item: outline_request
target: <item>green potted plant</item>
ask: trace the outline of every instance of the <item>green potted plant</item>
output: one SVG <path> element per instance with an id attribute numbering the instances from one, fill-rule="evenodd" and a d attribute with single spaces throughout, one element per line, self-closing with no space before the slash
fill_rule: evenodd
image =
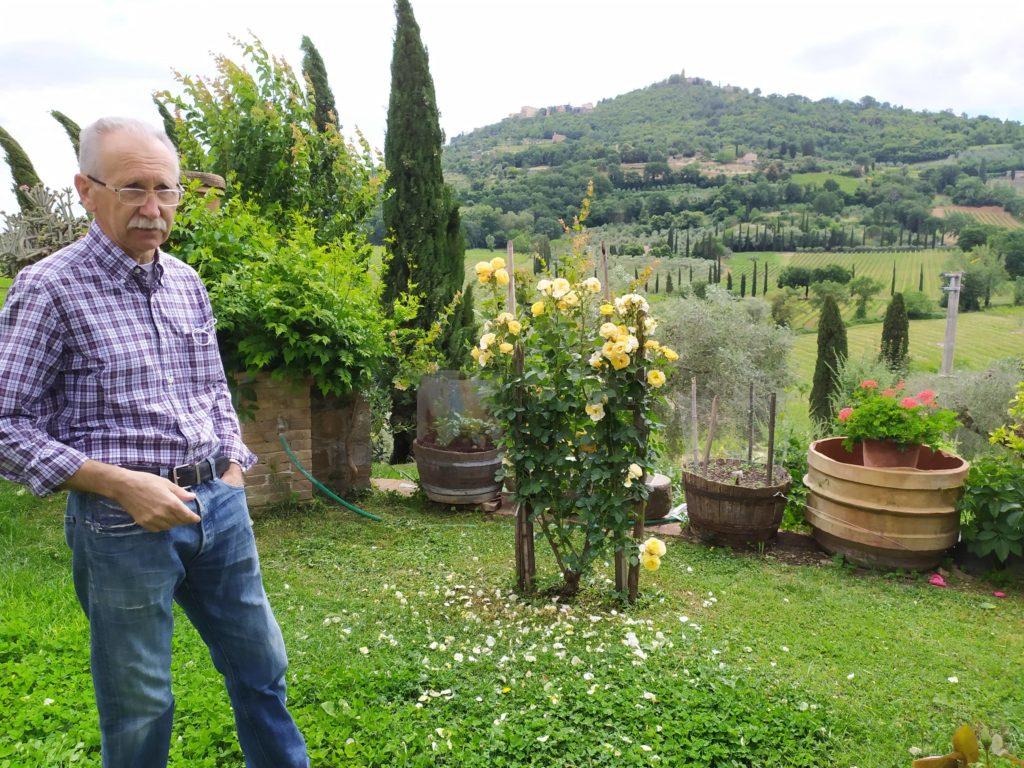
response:
<path id="1" fill-rule="evenodd" d="M 497 427 L 481 403 L 479 392 L 479 382 L 456 371 L 440 371 L 421 377 L 417 394 L 417 436 L 413 445 L 421 486 L 430 500 L 451 504 L 478 504 L 498 498 L 502 487 L 497 474 L 501 466 L 502 454 L 496 445 Z"/>
<path id="2" fill-rule="evenodd" d="M 851 393 L 848 405 L 840 409 L 837 416 L 837 426 L 844 436 L 843 445 L 851 453 L 857 443 L 861 445 L 864 465 L 879 467 L 916 467 L 921 446 L 936 450 L 958 425 L 956 414 L 952 410 L 938 408 L 934 391 L 924 390 L 912 396 L 907 394 L 902 381 L 890 388 L 882 389 L 876 380 L 866 379 Z"/>

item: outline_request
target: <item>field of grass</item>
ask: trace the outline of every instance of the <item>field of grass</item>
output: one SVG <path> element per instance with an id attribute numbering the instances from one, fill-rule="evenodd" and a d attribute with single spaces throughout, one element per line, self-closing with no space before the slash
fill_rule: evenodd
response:
<path id="1" fill-rule="evenodd" d="M 12 282 L 11 278 L 0 277 L 0 306 L 2 306 L 5 297 Z"/>
<path id="2" fill-rule="evenodd" d="M 1024 307 L 997 307 L 984 312 L 960 313 L 958 319 L 954 367 L 963 370 L 981 370 L 996 359 L 1024 355 Z M 910 320 L 909 340 L 912 370 L 937 372 L 940 368 L 946 319 Z M 851 359 L 872 358 L 877 356 L 881 335 L 881 322 L 847 327 L 849 352 Z M 799 381 L 811 382 L 816 358 L 816 333 L 807 333 L 796 337 L 792 351 L 792 362 Z"/>
<path id="3" fill-rule="evenodd" d="M 792 174 L 790 178 L 791 181 L 804 186 L 811 185 L 822 187 L 825 181 L 832 180 L 836 182 L 841 190 L 846 194 L 853 194 L 864 183 L 863 179 L 856 178 L 839 174 L 824 172 L 810 172 L 808 173 L 802 173 Z"/>
<path id="4" fill-rule="evenodd" d="M 826 558 L 802 565 L 671 540 L 660 571 L 641 575 L 641 603 L 625 612 L 606 597 L 611 569 L 605 564 L 574 605 L 514 594 L 513 522 L 376 493 L 361 505 L 385 519 L 379 524 L 322 504 L 258 514 L 255 525 L 266 585 L 290 650 L 289 703 L 317 766 L 540 766 L 767 765 L 884 768 L 909 764 L 911 747 L 930 755 L 947 752 L 951 733 L 962 722 L 982 723 L 1000 732 L 1018 754 L 1024 740 L 1023 667 L 1012 661 L 1024 656 L 1024 598 L 1018 585 L 1003 585 L 1007 599 L 992 598 L 993 585 L 953 573 L 949 589 L 936 589 L 920 575 L 862 573 Z M 88 668 L 88 629 L 71 587 L 69 557 L 62 535 L 62 498 L 37 500 L 0 481 L 0 766 L 99 766 L 98 733 Z M 173 667 L 177 705 L 170 766 L 242 768 L 229 702 L 199 637 L 179 613 Z M 541 587 L 554 583 L 551 553 L 539 541 L 537 556 Z"/>

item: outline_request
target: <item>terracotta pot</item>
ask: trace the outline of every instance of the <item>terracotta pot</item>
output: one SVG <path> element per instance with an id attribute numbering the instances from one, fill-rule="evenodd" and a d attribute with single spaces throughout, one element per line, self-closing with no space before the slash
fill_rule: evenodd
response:
<path id="1" fill-rule="evenodd" d="M 707 542 L 739 547 L 767 542 L 777 535 L 786 504 L 786 494 L 792 481 L 784 470 L 780 469 L 773 479 L 778 480 L 781 474 L 785 475 L 785 480 L 774 485 L 763 487 L 747 487 L 724 483 L 687 471 L 683 472 L 689 527 L 698 537 Z"/>
<path id="2" fill-rule="evenodd" d="M 921 447 L 916 468 L 881 468 L 864 466 L 862 446 L 856 445 L 852 453 L 842 447 L 842 436 L 812 442 L 808 452 L 808 472 L 804 479 L 808 492 L 805 515 L 820 546 L 830 553 L 840 553 L 855 563 L 873 567 L 918 570 L 930 568 L 941 562 L 946 551 L 956 543 L 959 531 L 959 516 L 956 507 L 970 465 L 960 457 Z"/>
<path id="3" fill-rule="evenodd" d="M 901 444 L 886 440 L 866 439 L 861 440 L 863 465 L 867 467 L 894 468 L 899 467 L 916 468 L 922 446 L 916 445 L 901 446 Z"/>

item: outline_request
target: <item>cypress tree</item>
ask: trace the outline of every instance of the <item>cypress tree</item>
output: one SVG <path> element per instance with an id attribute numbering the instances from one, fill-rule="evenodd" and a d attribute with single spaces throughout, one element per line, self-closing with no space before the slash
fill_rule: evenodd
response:
<path id="1" fill-rule="evenodd" d="M 766 295 L 768 291 L 768 278 L 769 268 L 767 264 L 766 264 L 763 271 L 763 283 L 762 296 Z"/>
<path id="2" fill-rule="evenodd" d="M 898 373 L 905 372 L 909 358 L 909 321 L 902 293 L 895 293 L 887 309 L 883 323 L 879 360 L 884 363 L 892 371 Z"/>
<path id="3" fill-rule="evenodd" d="M 733 281 L 731 271 L 726 273 L 726 289 L 731 292 L 733 288 Z"/>
<path id="4" fill-rule="evenodd" d="M 740 291 L 741 298 L 745 297 L 746 293 L 747 278 L 745 273 L 741 274 Z"/>
<path id="5" fill-rule="evenodd" d="M 817 337 L 817 355 L 809 406 L 809 410 L 812 421 L 819 426 L 827 424 L 834 416 L 834 398 L 839 389 L 839 371 L 848 354 L 847 334 L 838 305 L 832 296 L 826 296 L 822 306 Z"/>
<path id="6" fill-rule="evenodd" d="M 464 258 L 465 244 L 462 237 L 458 205 L 450 188 L 445 184 L 441 166 L 443 139 L 428 58 L 409 0 L 395 0 L 397 20 L 391 70 L 392 78 L 385 142 L 385 163 L 388 170 L 388 195 L 383 204 L 383 223 L 389 239 L 390 257 L 384 281 L 383 300 L 386 307 L 414 284 L 422 300 L 415 325 L 427 330 L 462 287 L 465 279 Z M 471 294 L 465 294 L 438 344 L 447 354 L 446 367 L 460 369 L 468 355 L 464 341 L 471 330 Z M 415 423 L 415 396 L 412 392 L 394 393 L 393 424 Z M 396 431 L 392 463 L 407 461 L 415 431 Z"/>
<path id="7" fill-rule="evenodd" d="M 923 263 L 920 267 L 919 280 L 919 284 L 918 291 L 923 293 L 924 286 Z"/>
<path id="8" fill-rule="evenodd" d="M 21 209 L 26 212 L 33 207 L 30 198 L 21 190 L 23 186 L 30 188 L 42 184 L 30 160 L 18 142 L 4 129 L 0 126 L 0 145 L 3 149 L 13 178 L 13 191 L 17 197 Z"/>
<path id="9" fill-rule="evenodd" d="M 669 272 L 666 279 L 666 287 L 665 289 L 667 294 L 671 294 L 673 292 L 674 288 L 672 276 Z"/>
<path id="10" fill-rule="evenodd" d="M 178 139 L 176 129 L 176 122 L 173 116 L 169 112 L 164 104 L 154 95 L 152 99 L 161 117 L 162 123 L 166 134 L 176 148 L 178 147 Z"/>
<path id="11" fill-rule="evenodd" d="M 51 110 L 50 114 L 64 129 L 71 142 L 77 159 L 79 152 L 79 138 L 81 130 L 79 125 L 61 112 L 56 110 Z"/>
<path id="12" fill-rule="evenodd" d="M 691 285 L 693 281 L 693 265 L 691 264 L 689 265 L 688 276 L 688 281 Z"/>
<path id="13" fill-rule="evenodd" d="M 753 267 L 753 271 L 751 285 L 751 296 L 755 298 L 757 294 L 758 276 L 758 270 L 757 261 L 754 261 Z"/>
<path id="14" fill-rule="evenodd" d="M 896 279 L 896 262 L 894 261 L 892 273 L 890 293 L 891 296 L 895 295 Z"/>
<path id="15" fill-rule="evenodd" d="M 333 122 L 339 129 L 336 106 L 333 93 L 329 85 L 325 66 L 322 57 L 308 36 L 302 36 L 301 47 L 304 53 L 302 69 L 304 75 L 308 80 L 313 92 L 315 104 L 314 118 L 319 131 L 323 132 L 329 122 Z"/>

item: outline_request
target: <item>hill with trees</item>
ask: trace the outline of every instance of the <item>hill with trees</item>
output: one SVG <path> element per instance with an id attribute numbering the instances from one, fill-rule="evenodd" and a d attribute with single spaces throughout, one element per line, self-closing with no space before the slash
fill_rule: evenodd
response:
<path id="1" fill-rule="evenodd" d="M 593 177 L 596 195 L 589 224 L 614 228 L 609 241 L 637 242 L 679 253 L 678 233 L 689 230 L 691 239 L 711 234 L 732 250 L 781 250 L 864 246 L 941 245 L 941 235 L 959 232 L 964 220 L 946 221 L 931 212 L 938 202 L 963 206 L 995 205 L 1017 216 L 1024 207 L 1012 178 L 1024 165 L 1024 125 L 989 117 L 914 111 L 866 96 L 856 102 L 762 93 L 678 74 L 645 88 L 602 101 L 592 108 L 555 107 L 531 110 L 452 139 L 444 153 L 445 173 L 459 193 L 468 245 L 494 248 L 513 238 L 519 247 L 536 248 L 536 240 L 560 236 L 558 219 L 574 212 L 581 191 Z M 736 229 L 751 222 L 763 225 L 761 229 Z"/>

